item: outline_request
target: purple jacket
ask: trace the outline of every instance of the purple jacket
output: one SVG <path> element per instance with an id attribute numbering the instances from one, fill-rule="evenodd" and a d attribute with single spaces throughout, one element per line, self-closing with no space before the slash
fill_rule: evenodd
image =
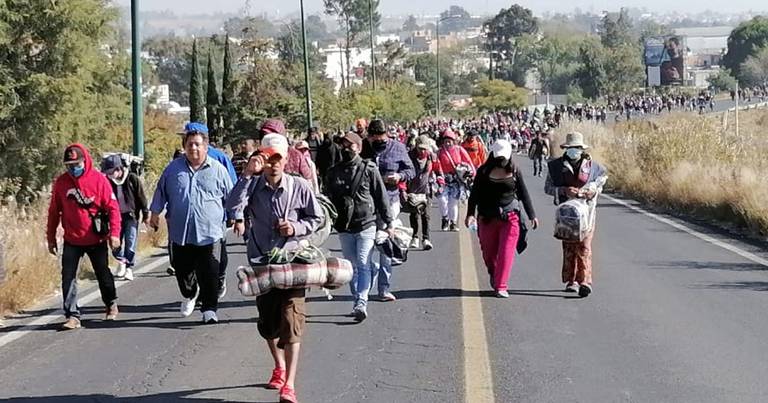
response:
<path id="1" fill-rule="evenodd" d="M 386 147 L 380 152 L 376 152 L 371 145 L 369 141 L 364 141 L 361 157 L 365 159 L 369 159 L 376 163 L 379 169 L 381 176 L 386 180 L 387 176 L 397 172 L 401 177 L 401 182 L 407 182 L 415 177 L 415 170 L 410 157 L 404 144 L 391 138 L 387 143 Z M 386 184 L 386 187 L 390 200 L 399 200 L 399 187 Z"/>

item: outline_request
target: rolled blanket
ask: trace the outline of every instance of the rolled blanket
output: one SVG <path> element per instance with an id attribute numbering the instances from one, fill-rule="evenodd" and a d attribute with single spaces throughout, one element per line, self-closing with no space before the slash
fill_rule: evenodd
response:
<path id="1" fill-rule="evenodd" d="M 247 296 L 258 296 L 269 292 L 272 288 L 285 289 L 297 289 L 313 287 L 322 287 L 328 289 L 337 289 L 351 281 L 353 274 L 352 264 L 347 260 L 334 257 L 330 257 L 315 263 L 293 263 L 277 264 L 255 265 L 251 267 L 241 267 L 237 270 L 238 286 L 242 295 Z"/>

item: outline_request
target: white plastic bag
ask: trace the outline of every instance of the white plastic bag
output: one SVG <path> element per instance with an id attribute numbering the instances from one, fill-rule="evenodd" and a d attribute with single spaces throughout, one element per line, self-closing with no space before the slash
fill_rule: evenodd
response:
<path id="1" fill-rule="evenodd" d="M 591 229 L 591 222 L 590 209 L 587 203 L 584 199 L 571 199 L 557 206 L 555 213 L 554 237 L 563 241 L 576 242 L 580 242 L 584 240 Z"/>

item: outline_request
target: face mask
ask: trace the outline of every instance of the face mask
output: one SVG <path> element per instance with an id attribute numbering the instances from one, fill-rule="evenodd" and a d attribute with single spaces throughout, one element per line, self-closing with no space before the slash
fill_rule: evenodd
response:
<path id="1" fill-rule="evenodd" d="M 569 160 L 574 161 L 578 161 L 581 157 L 583 153 L 583 150 L 578 148 L 568 148 L 565 153 L 566 156 Z"/>
<path id="2" fill-rule="evenodd" d="M 377 151 L 381 151 L 385 149 L 387 144 L 387 141 L 385 140 L 376 140 L 372 142 L 372 144 L 373 148 Z"/>
<path id="3" fill-rule="evenodd" d="M 73 177 L 78 178 L 84 174 L 84 167 L 80 166 L 71 166 L 73 167 L 68 167 L 68 171 Z"/>
<path id="4" fill-rule="evenodd" d="M 355 158 L 357 154 L 353 150 L 348 148 L 345 148 L 341 150 L 342 160 L 347 162 L 351 161 Z"/>

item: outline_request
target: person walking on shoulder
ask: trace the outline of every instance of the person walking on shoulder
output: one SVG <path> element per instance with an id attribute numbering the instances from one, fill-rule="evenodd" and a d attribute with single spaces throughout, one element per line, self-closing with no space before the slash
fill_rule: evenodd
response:
<path id="1" fill-rule="evenodd" d="M 509 141 L 499 139 L 491 147 L 491 156 L 479 169 L 470 195 L 465 223 L 468 228 L 477 227 L 483 259 L 489 274 L 491 285 L 500 299 L 509 297 L 507 284 L 515 259 L 521 234 L 521 205 L 530 220 L 531 228 L 536 230 L 538 222 L 522 173 L 512 160 L 514 150 Z"/>
<path id="2" fill-rule="evenodd" d="M 113 251 L 113 255 L 119 262 L 118 271 L 115 276 L 130 281 L 134 280 L 133 272 L 137 246 L 139 222 L 149 223 L 149 213 L 147 200 L 142 182 L 138 175 L 128 171 L 119 154 L 112 154 L 103 161 L 103 172 L 109 180 L 113 191 L 117 199 L 121 214 L 121 233 L 120 238 L 122 243 L 121 247 Z"/>
<path id="3" fill-rule="evenodd" d="M 549 175 L 547 180 L 546 189 L 547 193 L 554 196 L 556 206 L 571 199 L 581 199 L 585 201 L 588 207 L 587 224 L 588 232 L 584 239 L 578 242 L 568 241 L 562 241 L 563 254 L 562 279 L 566 286 L 565 292 L 577 292 L 583 298 L 589 296 L 593 292 L 592 265 L 592 240 L 594 235 L 597 199 L 607 180 L 607 171 L 602 165 L 594 161 L 586 151 L 590 147 L 585 143 L 582 133 L 575 132 L 567 134 L 566 142 L 560 146 L 565 152 L 561 157 L 552 161 L 548 165 Z"/>
<path id="4" fill-rule="evenodd" d="M 81 328 L 80 318 L 81 314 L 78 299 L 77 274 L 81 258 L 87 254 L 94 270 L 103 302 L 106 308 L 106 320 L 110 321 L 115 320 L 118 314 L 117 297 L 114 278 L 108 266 L 109 248 L 114 250 L 120 247 L 121 222 L 118 202 L 106 177 L 94 169 L 90 154 L 84 146 L 79 144 L 72 144 L 65 149 L 64 156 L 65 173 L 61 175 L 54 181 L 48 213 L 46 233 L 49 253 L 58 255 L 58 248 L 56 234 L 60 223 L 64 231 L 64 241 L 62 253 L 62 286 L 63 308 L 66 320 L 61 327 L 62 331 Z"/>

